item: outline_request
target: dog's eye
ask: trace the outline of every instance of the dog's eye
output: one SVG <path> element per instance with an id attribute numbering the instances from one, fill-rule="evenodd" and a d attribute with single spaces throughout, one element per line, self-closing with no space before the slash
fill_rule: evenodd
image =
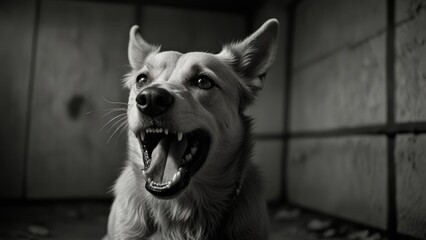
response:
<path id="1" fill-rule="evenodd" d="M 209 89 L 213 87 L 213 83 L 211 79 L 205 76 L 201 76 L 197 78 L 197 82 L 196 83 L 197 87 L 198 87 L 205 90 Z"/>
<path id="2" fill-rule="evenodd" d="M 136 78 L 136 81 L 137 83 L 142 82 L 144 83 L 148 81 L 148 79 L 147 75 L 142 73 L 143 74 L 139 74 Z"/>

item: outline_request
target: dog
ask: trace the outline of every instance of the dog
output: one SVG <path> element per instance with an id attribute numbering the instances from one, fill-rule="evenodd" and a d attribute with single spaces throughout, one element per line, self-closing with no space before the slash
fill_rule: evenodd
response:
<path id="1" fill-rule="evenodd" d="M 202 52 L 181 53 L 174 51 L 161 52 L 159 46 L 150 44 L 141 37 L 138 26 L 133 26 L 130 31 L 128 54 L 131 71 L 124 77 L 124 84 L 129 90 L 127 114 L 128 120 L 128 161 L 113 188 L 115 198 L 110 211 L 107 236 L 103 239 L 115 240 L 130 239 L 170 240 L 209 239 L 268 239 L 268 217 L 265 199 L 262 194 L 262 180 L 258 169 L 251 159 L 253 146 L 252 121 L 244 112 L 255 100 L 257 94 L 262 88 L 266 72 L 274 61 L 277 47 L 278 20 L 270 19 L 252 34 L 242 41 L 224 45 L 222 51 L 217 54 Z"/>

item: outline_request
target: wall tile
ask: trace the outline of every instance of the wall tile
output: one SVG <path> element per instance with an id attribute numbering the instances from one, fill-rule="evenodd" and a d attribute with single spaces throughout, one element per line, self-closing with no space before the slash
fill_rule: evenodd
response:
<path id="1" fill-rule="evenodd" d="M 337 137 L 335 138 L 295 139 L 290 141 L 289 148 L 290 152 L 288 166 L 288 196 L 290 201 L 296 204 L 350 220 L 381 228 L 386 228 L 387 196 L 387 164 L 386 137 Z"/>
<path id="2" fill-rule="evenodd" d="M 291 102 L 291 117 L 290 128 L 294 131 L 331 129 L 335 128 L 384 123 L 386 118 L 385 48 L 385 36 L 381 35 L 355 47 L 342 50 L 334 55 L 315 64 L 294 73 L 292 81 Z"/>
<path id="3" fill-rule="evenodd" d="M 426 70 L 424 66 L 426 66 L 426 11 L 422 11 L 421 15 L 416 15 L 415 19 L 399 26 L 396 30 L 396 117 L 397 122 L 426 121 Z"/>
<path id="4" fill-rule="evenodd" d="M 426 184 L 425 186 L 426 178 L 426 161 L 426 134 L 418 135 L 403 134 L 397 137 L 395 154 L 396 168 L 397 213 L 398 231 L 401 233 L 417 237 L 422 239 L 426 239 Z"/>
<path id="5" fill-rule="evenodd" d="M 351 45 L 358 44 L 359 42 L 376 34 L 384 29 L 386 25 L 386 0 L 361 0 L 357 1 L 347 0 L 309 0 L 303 1 L 298 6 L 296 12 L 295 34 L 294 41 L 293 67 L 297 67 L 302 65 L 346 45 Z"/>
<path id="6" fill-rule="evenodd" d="M 279 199 L 281 191 L 281 184 L 285 184 L 281 182 L 281 175 L 282 149 L 283 141 L 278 139 L 279 140 L 257 140 L 256 145 L 254 157 L 254 161 L 260 169 L 262 173 L 264 179 L 265 193 L 266 198 L 271 201 Z"/>

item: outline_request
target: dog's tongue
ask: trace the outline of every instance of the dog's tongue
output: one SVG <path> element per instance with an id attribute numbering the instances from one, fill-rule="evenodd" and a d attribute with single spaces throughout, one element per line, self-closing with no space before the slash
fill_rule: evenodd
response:
<path id="1" fill-rule="evenodd" d="M 154 149 L 151 155 L 151 165 L 147 172 L 148 175 L 151 176 L 154 181 L 159 183 L 163 182 L 164 183 L 170 181 L 175 173 L 178 171 L 179 164 L 187 147 L 187 140 L 185 136 L 183 137 L 181 141 L 177 140 L 176 136 L 164 136 L 160 141 Z"/>

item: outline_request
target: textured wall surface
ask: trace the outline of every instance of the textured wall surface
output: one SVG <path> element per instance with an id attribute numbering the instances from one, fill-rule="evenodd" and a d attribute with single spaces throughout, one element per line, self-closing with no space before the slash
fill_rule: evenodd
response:
<path id="1" fill-rule="evenodd" d="M 302 1 L 296 11 L 295 36 L 294 56 L 293 67 L 299 67 L 331 53 L 337 49 L 347 45 L 359 44 L 357 43 L 376 34 L 385 28 L 386 0 L 360 0 L 356 1 L 350 0 L 312 0 L 310 1 Z"/>
<path id="2" fill-rule="evenodd" d="M 309 130 L 319 130 L 362 125 L 384 123 L 386 115 L 385 88 L 385 38 L 383 34 L 379 36 L 361 43 L 356 46 L 344 49 L 329 57 L 307 67 L 296 71 L 293 75 L 291 97 L 291 118 L 290 127 L 292 131 Z M 296 46 L 300 44 L 296 42 Z"/>
<path id="3" fill-rule="evenodd" d="M 275 200 L 279 199 L 281 191 L 281 173 L 282 169 L 281 165 L 282 159 L 282 140 L 257 140 L 255 149 L 254 154 L 254 162 L 256 163 L 260 170 L 264 180 L 264 194 L 268 200 Z"/>
<path id="4" fill-rule="evenodd" d="M 33 26 L 35 7 L 35 1 L 0 1 L 0 98 L 0 110 L 1 114 L 0 123 L 1 128 L 0 137 L 0 198 L 17 198 L 22 196 L 23 190 L 23 183 L 25 172 L 25 154 L 26 126 L 30 80 L 31 51 L 34 31 Z"/>
<path id="5" fill-rule="evenodd" d="M 400 2 L 405 2 L 405 4 L 400 4 L 402 9 L 400 15 L 405 16 L 407 20 L 399 25 L 396 30 L 396 52 L 397 56 L 396 63 L 396 118 L 399 122 L 422 121 L 426 120 L 426 58 L 426 3 L 423 3 L 425 6 L 413 4 L 420 1 L 397 1 Z M 407 2 L 413 2 L 409 5 Z"/>
<path id="6" fill-rule="evenodd" d="M 62 1 L 43 0 L 42 4 L 34 84 L 28 167 L 28 195 L 32 198 L 100 197 L 105 197 L 113 182 L 118 175 L 125 158 L 125 140 L 115 142 L 118 135 L 107 146 L 107 141 L 119 125 L 110 125 L 103 131 L 99 132 L 104 122 L 100 118 L 105 109 L 124 106 L 108 104 L 105 100 L 126 102 L 126 95 L 122 88 L 121 79 L 126 70 L 127 57 L 128 32 L 134 20 L 134 12 L 131 6 L 105 3 Z M 95 111 L 96 115 L 86 115 L 90 111 Z"/>
<path id="7" fill-rule="evenodd" d="M 386 186 L 387 173 L 386 160 L 386 142 L 384 137 L 337 137 L 322 139 L 299 139 L 291 140 L 288 167 L 288 193 L 290 201 L 306 207 L 337 216 L 381 228 L 386 228 L 386 222 L 387 195 Z"/>
<path id="8" fill-rule="evenodd" d="M 396 149 L 395 153 L 396 163 L 397 201 L 398 231 L 402 233 L 425 239 L 426 237 L 426 179 L 426 135 L 414 135 L 406 134 L 398 136 L 396 143 Z"/>
<path id="9" fill-rule="evenodd" d="M 425 179 L 426 138 L 423 134 L 409 135 L 406 131 L 423 132 L 426 119 L 426 0 L 395 0 L 395 6 L 387 6 L 388 1 L 349 1 L 305 0 L 296 7 L 293 68 L 291 83 L 291 114 L 290 131 L 304 131 L 303 138 L 290 140 L 290 158 L 288 163 L 288 194 L 291 202 L 381 228 L 386 228 L 386 223 L 397 222 L 397 232 L 425 239 L 426 235 L 426 208 Z M 387 27 L 386 19 L 390 10 L 395 10 L 395 24 Z M 345 127 L 367 134 L 363 137 L 352 137 Z M 377 133 L 366 132 L 366 125 L 372 129 L 379 126 Z M 335 134 L 341 136 L 325 138 L 320 134 Z M 387 189 L 395 189 L 396 195 L 388 195 Z M 395 115 L 387 119 L 387 108 Z M 397 206 L 387 206 L 388 202 L 393 202 L 395 197 Z M 396 174 L 396 187 L 392 178 L 394 169 Z M 388 97 L 394 97 L 395 102 L 387 102 Z M 394 69 L 386 68 L 394 63 Z M 391 26 L 396 31 L 387 31 Z M 394 85 L 388 83 L 395 79 Z M 387 215 L 388 211 L 397 213 Z M 393 146 L 397 149 L 386 149 Z"/>

